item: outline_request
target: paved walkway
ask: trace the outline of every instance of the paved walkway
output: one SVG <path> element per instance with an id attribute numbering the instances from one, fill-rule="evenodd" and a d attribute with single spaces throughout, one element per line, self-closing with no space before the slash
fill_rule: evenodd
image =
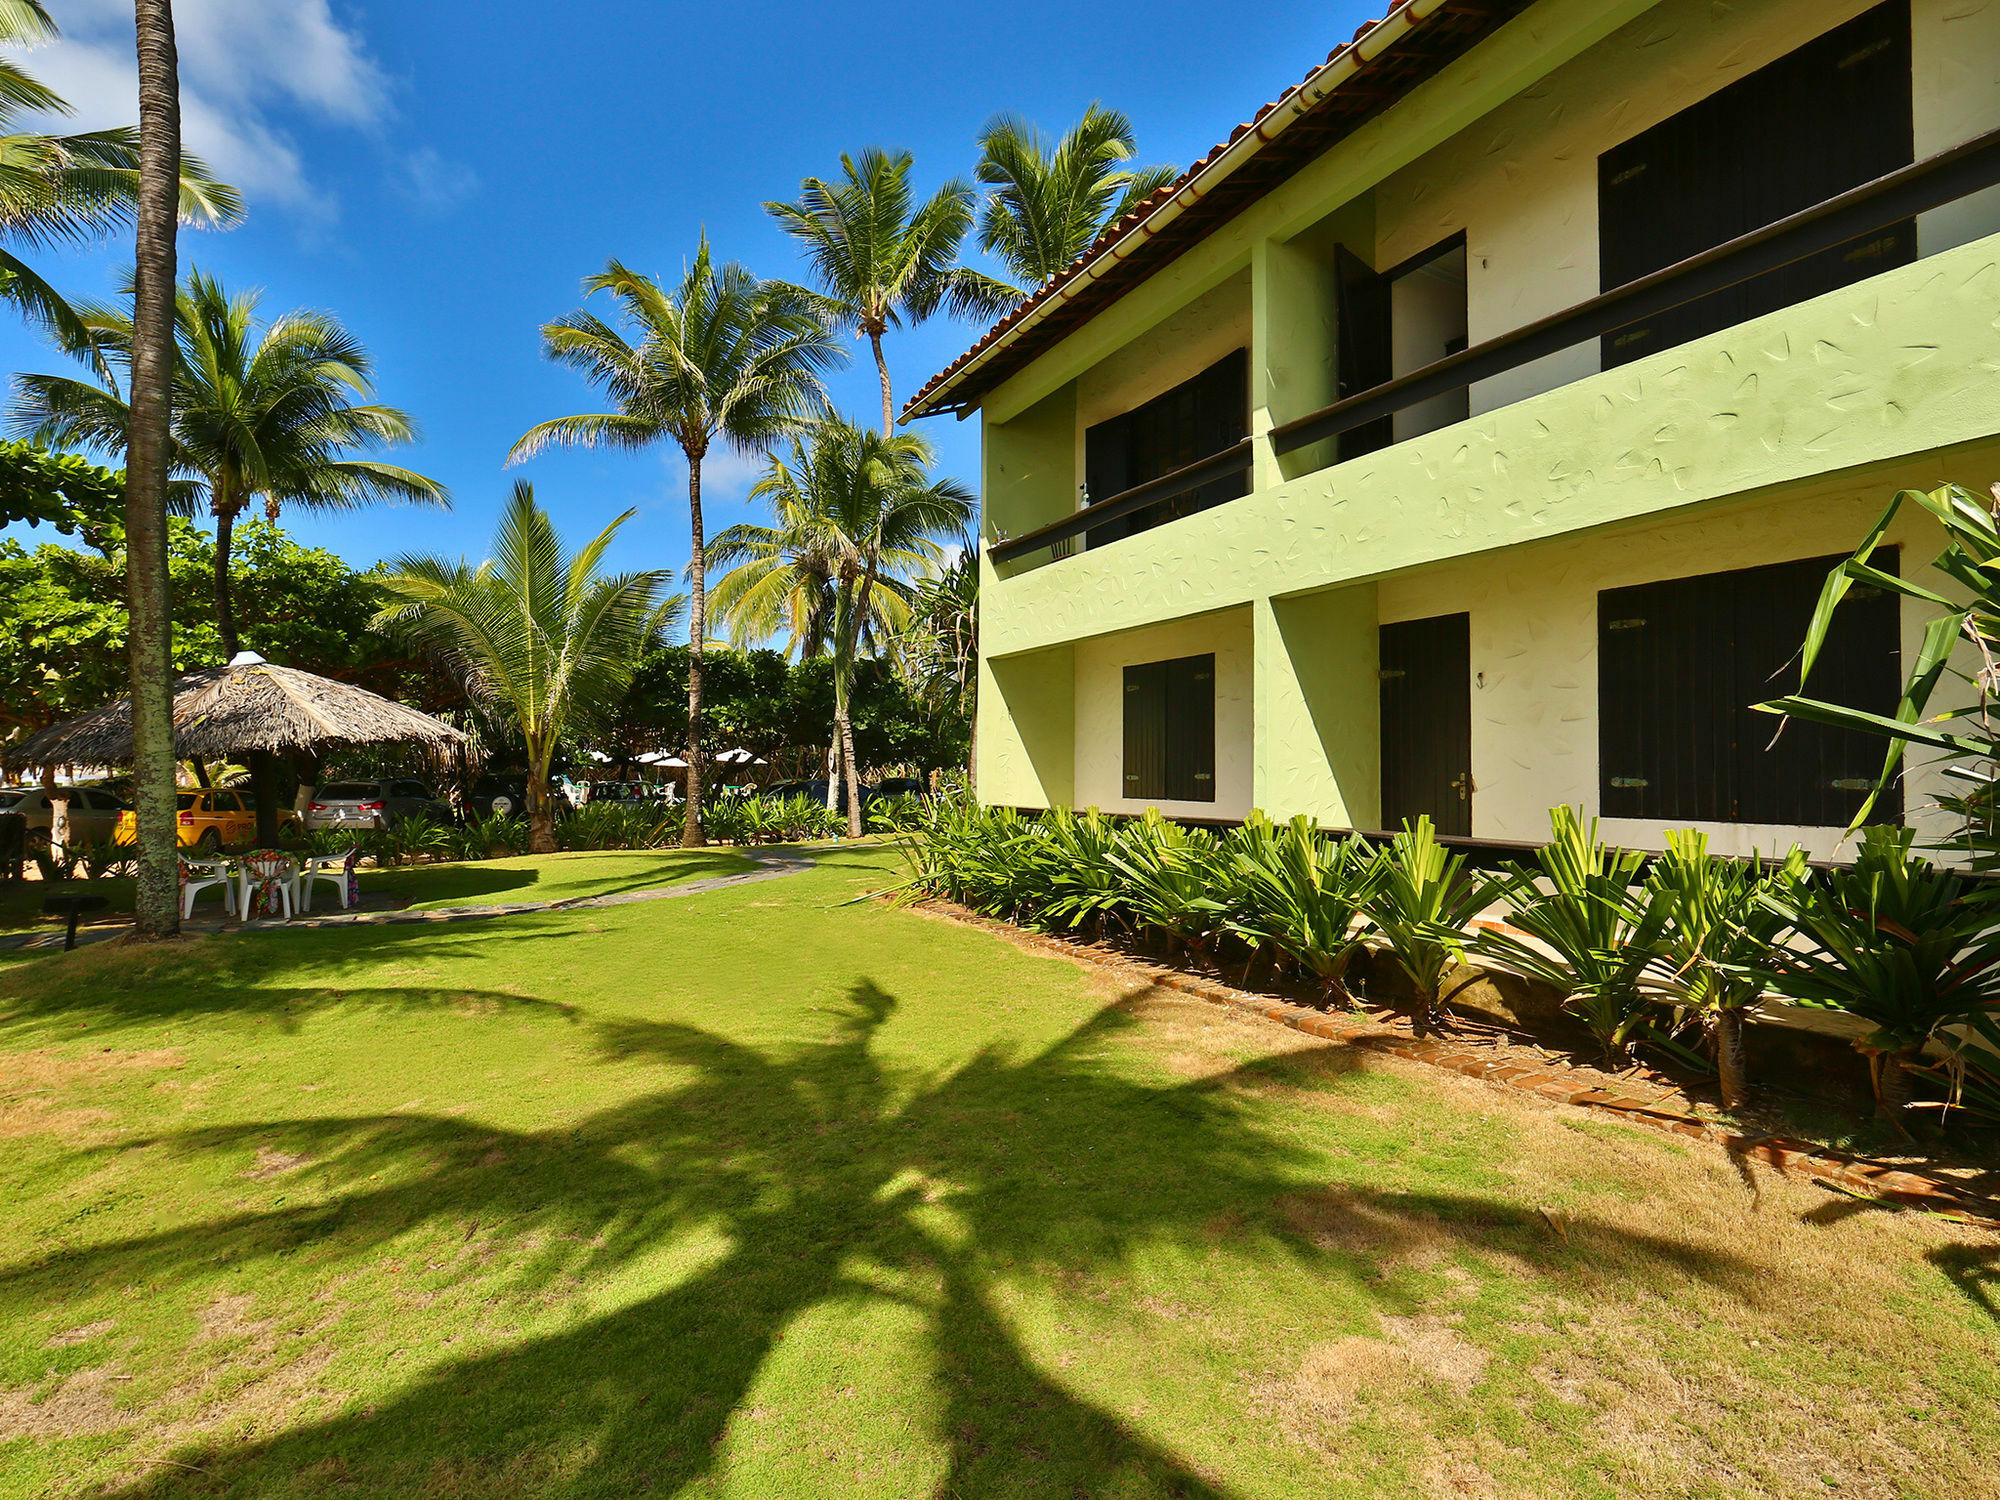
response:
<path id="1" fill-rule="evenodd" d="M 301 916 L 291 920 L 261 919 L 245 923 L 190 921 L 183 925 L 184 934 L 291 932 L 340 927 L 475 921 L 513 915 L 614 906 L 691 896 L 726 888 L 782 878 L 812 869 L 813 861 L 802 848 L 783 846 L 761 847 L 737 848 L 732 851 L 760 866 L 755 871 L 592 897 L 575 897 L 556 901 L 474 905 L 424 910 L 339 911 Z M 0 937 L 0 951 L 60 951 L 65 935 L 59 930 Z M 77 946 L 116 938 L 128 930 L 129 922 L 79 929 Z"/>

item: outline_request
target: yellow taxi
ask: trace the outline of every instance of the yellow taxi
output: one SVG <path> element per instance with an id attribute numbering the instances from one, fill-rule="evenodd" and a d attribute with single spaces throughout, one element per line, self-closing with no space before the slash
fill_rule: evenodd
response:
<path id="1" fill-rule="evenodd" d="M 253 793 L 217 789 L 177 793 L 177 834 L 179 846 L 211 855 L 225 847 L 237 848 L 250 845 L 256 839 L 257 815 Z M 279 813 L 279 835 L 281 842 L 291 843 L 302 836 L 303 825 L 297 811 L 287 808 Z M 133 811 L 120 814 L 113 836 L 117 843 L 127 845 L 136 843 L 136 819 Z"/>

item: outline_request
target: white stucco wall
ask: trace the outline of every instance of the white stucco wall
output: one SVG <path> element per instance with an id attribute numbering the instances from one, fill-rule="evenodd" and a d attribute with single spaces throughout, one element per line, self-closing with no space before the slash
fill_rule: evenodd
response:
<path id="1" fill-rule="evenodd" d="M 1870 8 L 1875 0 L 1665 0 L 1658 6 L 1376 188 L 1376 266 L 1394 265 L 1457 231 L 1467 234 L 1469 337 L 1474 345 L 1598 294 L 1597 161 L 1599 155 Z M 1919 159 L 2000 125 L 2000 0 L 1912 0 L 1915 151 Z M 1473 387 L 1471 410 L 1477 415 L 1600 369 L 1598 345 L 1593 341 Z M 1919 248 L 1927 255 L 2000 230 L 2000 192 L 1990 192 L 1922 218 Z"/>
<path id="2" fill-rule="evenodd" d="M 1377 586 L 1382 623 L 1469 610 L 1472 666 L 1474 831 L 1480 837 L 1529 840 L 1546 837 L 1548 809 L 1565 802 L 1595 809 L 1598 799 L 1597 595 L 1606 589 L 1852 551 L 1899 487 L 1931 489 L 1951 479 L 1980 490 L 2000 472 L 2000 449 L 1931 458 L 1891 471 L 1836 478 L 1753 501 L 1706 506 L 1664 522 L 1621 526 L 1383 579 Z M 1799 842 L 1821 859 L 1838 853 L 1841 830 L 1703 823 L 1718 853 L 1770 852 Z M 1945 582 L 1927 568 L 1943 535 L 1921 512 L 1908 508 L 1886 540 L 1902 547 L 1901 574 L 1939 588 Z M 1914 768 L 1905 788 L 1906 819 L 1930 835 L 1948 827 L 1925 809 L 1937 789 L 1935 779 Z M 1607 819 L 1606 835 L 1634 846 L 1663 847 L 1663 831 L 1682 823 Z M 1905 601 L 1901 633 L 1905 669 L 1919 647 L 1929 607 Z"/>
<path id="3" fill-rule="evenodd" d="M 1168 815 L 1238 820 L 1253 810 L 1253 613 L 1247 608 L 1192 618 L 1161 627 L 1079 641 L 1075 648 L 1075 804 L 1134 814 L 1154 804 Z M 1212 652 L 1216 653 L 1215 802 L 1141 801 L 1123 797 L 1123 670 L 1127 666 Z"/>

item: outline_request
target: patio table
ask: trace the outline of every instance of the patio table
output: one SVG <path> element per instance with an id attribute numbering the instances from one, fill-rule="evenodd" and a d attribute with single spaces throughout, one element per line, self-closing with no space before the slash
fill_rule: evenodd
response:
<path id="1" fill-rule="evenodd" d="M 283 863 L 283 872 L 279 877 L 285 893 L 285 914 L 288 918 L 298 913 L 300 898 L 299 863 L 292 856 L 274 851 L 263 851 L 268 860 Z M 238 863 L 238 912 L 241 920 L 250 921 L 250 898 L 253 890 L 263 879 L 252 867 L 260 861 L 257 854 L 242 856 Z"/>

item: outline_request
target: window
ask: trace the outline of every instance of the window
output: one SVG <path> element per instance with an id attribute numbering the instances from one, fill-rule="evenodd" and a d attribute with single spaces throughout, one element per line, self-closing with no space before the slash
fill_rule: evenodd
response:
<path id="1" fill-rule="evenodd" d="M 1085 434 L 1086 497 L 1095 503 L 1232 447 L 1248 435 L 1248 350 L 1237 350 L 1205 371 L 1131 411 L 1088 428 Z M 1165 500 L 1089 531 L 1087 545 L 1095 547 L 1248 494 L 1248 474 L 1224 475 L 1194 491 Z"/>
<path id="2" fill-rule="evenodd" d="M 1864 14 L 1606 153 L 1599 160 L 1601 288 L 1611 290 L 1859 186 L 1914 161 L 1909 0 L 1893 0 Z M 1602 361 L 1607 369 L 1827 292 L 1915 259 L 1915 223 L 1905 221 L 1604 336 Z"/>
<path id="3" fill-rule="evenodd" d="M 1215 801 L 1215 658 L 1212 653 L 1124 668 L 1124 797 L 1129 800 L 1193 802 Z"/>
<path id="4" fill-rule="evenodd" d="M 1792 720 L 1772 743 L 1780 722 L 1750 706 L 1794 691 L 1797 657 L 1827 573 L 1842 560 L 1836 556 L 1604 591 L 1599 597 L 1600 806 L 1609 817 L 1843 827 L 1857 813 L 1880 770 L 1886 743 L 1878 737 Z M 1807 691 L 1813 697 L 1891 715 L 1901 691 L 1898 600 L 1893 594 L 1856 587 L 1839 610 Z M 1884 822 L 1901 818 L 1901 794 L 1892 788 L 1871 815 Z M 1895 573 L 1896 555 L 1887 548 L 1874 554 L 1876 567 Z"/>

